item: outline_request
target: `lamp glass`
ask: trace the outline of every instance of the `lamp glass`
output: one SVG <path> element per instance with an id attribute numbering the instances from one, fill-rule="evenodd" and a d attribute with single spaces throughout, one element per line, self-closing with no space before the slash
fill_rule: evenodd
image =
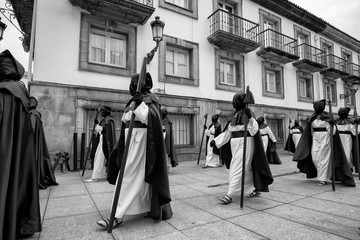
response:
<path id="1" fill-rule="evenodd" d="M 157 43 L 158 43 L 162 40 L 163 36 L 163 30 L 165 23 L 160 20 L 160 17 L 156 16 L 155 19 L 155 21 L 152 21 L 150 24 L 152 28 L 153 40 Z"/>

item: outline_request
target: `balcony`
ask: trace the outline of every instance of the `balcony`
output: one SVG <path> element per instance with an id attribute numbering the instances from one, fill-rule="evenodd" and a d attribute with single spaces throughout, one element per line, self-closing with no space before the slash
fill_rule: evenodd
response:
<path id="1" fill-rule="evenodd" d="M 295 47 L 297 43 L 296 40 L 285 35 L 277 32 L 271 29 L 267 29 L 259 33 L 259 37 L 261 45 L 261 49 L 256 54 L 265 60 L 276 61 L 274 62 L 285 64 L 299 59 L 299 56 L 295 52 Z"/>
<path id="2" fill-rule="evenodd" d="M 350 75 L 350 68 L 346 66 L 349 64 L 346 60 L 334 55 L 335 54 L 328 54 L 323 57 L 323 63 L 327 65 L 328 68 L 325 69 L 319 72 L 325 77 L 331 79 L 342 78 L 346 77 Z"/>
<path id="3" fill-rule="evenodd" d="M 238 16 L 229 13 L 220 9 L 219 9 L 212 14 L 212 15 L 208 17 L 210 24 L 210 34 L 208 37 L 208 41 L 223 50 L 236 52 L 243 53 L 247 53 L 256 49 L 260 46 L 257 36 L 258 30 L 258 24 L 252 22 Z"/>
<path id="4" fill-rule="evenodd" d="M 83 9 L 89 11 L 93 15 L 105 18 L 109 18 L 113 20 L 128 24 L 130 23 L 139 24 L 145 24 L 155 10 L 153 7 L 153 0 L 97 0 L 69 0 L 73 6 L 77 6 Z"/>
<path id="5" fill-rule="evenodd" d="M 347 65 L 344 65 L 344 67 L 348 68 L 348 71 L 350 75 L 342 78 L 342 79 L 345 83 L 352 84 L 360 84 L 360 66 L 356 64 L 352 63 L 348 63 Z"/>
<path id="6" fill-rule="evenodd" d="M 309 72 L 314 73 L 312 72 L 317 72 L 323 69 L 327 68 L 323 59 L 326 53 L 322 50 L 312 46 L 305 43 L 295 46 L 295 54 L 299 56 L 299 59 L 293 63 L 294 66 L 300 70 Z"/>

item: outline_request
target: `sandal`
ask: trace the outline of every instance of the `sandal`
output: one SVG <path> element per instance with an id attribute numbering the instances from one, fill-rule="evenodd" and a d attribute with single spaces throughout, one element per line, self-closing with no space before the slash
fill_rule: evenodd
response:
<path id="1" fill-rule="evenodd" d="M 98 225 L 102 227 L 107 229 L 109 228 L 110 220 L 109 218 L 101 220 L 100 220 L 96 222 L 97 224 Z M 113 228 L 115 228 L 122 224 L 123 221 L 119 219 L 115 218 L 113 224 Z"/>
<path id="2" fill-rule="evenodd" d="M 255 190 L 252 192 L 247 196 L 248 198 L 257 197 L 261 195 L 261 192 Z"/>
<path id="3" fill-rule="evenodd" d="M 325 181 L 320 181 L 316 184 L 319 186 L 322 186 L 327 184 L 327 182 Z"/>
<path id="4" fill-rule="evenodd" d="M 203 166 L 201 167 L 203 168 L 207 168 L 209 166 L 205 165 Z"/>
<path id="5" fill-rule="evenodd" d="M 230 196 L 226 195 L 222 197 L 221 196 L 220 201 L 226 205 L 231 203 L 232 202 L 232 198 Z"/>

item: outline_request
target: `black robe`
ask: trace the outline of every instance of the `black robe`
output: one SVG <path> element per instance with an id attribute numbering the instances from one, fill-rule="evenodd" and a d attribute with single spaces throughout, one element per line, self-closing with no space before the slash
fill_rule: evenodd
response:
<path id="1" fill-rule="evenodd" d="M 210 124 L 208 128 L 210 131 L 210 128 L 214 125 L 215 130 L 214 137 L 216 137 L 220 134 L 221 134 L 222 130 L 221 132 L 221 124 L 218 122 L 214 123 L 216 124 L 212 123 Z M 217 155 L 220 155 L 220 149 L 215 146 L 213 146 L 212 149 L 213 153 Z M 205 155 L 207 155 L 207 150 L 209 138 L 209 136 L 207 136 L 206 139 L 206 146 Z"/>
<path id="2" fill-rule="evenodd" d="M 286 143 L 284 150 L 289 151 L 293 153 L 295 153 L 295 144 L 292 137 L 294 135 L 290 133 L 289 133 Z M 301 126 L 294 126 L 290 129 L 293 129 L 298 128 L 302 134 L 303 130 Z"/>
<path id="3" fill-rule="evenodd" d="M 51 161 L 50 155 L 48 149 L 45 136 L 41 119 L 41 115 L 36 109 L 32 109 L 30 113 L 31 113 L 31 119 L 32 125 L 34 132 L 35 152 L 37 165 L 39 189 L 46 189 L 48 186 L 57 185 L 59 184 L 56 181 L 55 176 L 52 170 Z"/>
<path id="4" fill-rule="evenodd" d="M 170 159 L 171 165 L 172 167 L 176 167 L 178 164 L 178 162 L 175 150 L 174 143 L 173 131 L 172 127 L 172 123 L 166 116 L 162 121 L 162 123 L 165 128 L 166 133 L 165 138 L 165 142 L 166 152 L 168 156 Z"/>
<path id="5" fill-rule="evenodd" d="M 171 200 L 169 182 L 167 168 L 166 152 L 162 129 L 161 114 L 160 105 L 155 95 L 149 93 L 145 95 L 143 100 L 149 108 L 148 116 L 147 135 L 146 158 L 144 181 L 150 184 L 152 193 L 151 196 L 151 208 L 149 216 L 156 220 L 160 219 L 165 220 L 169 218 L 173 215 L 170 204 Z M 125 146 L 125 125 L 123 122 L 122 124 L 120 136 L 116 145 L 112 153 L 111 154 L 108 169 L 108 175 L 107 179 L 110 184 L 115 184 L 119 173 L 124 152 Z M 129 106 L 132 100 L 126 105 Z M 162 211 L 162 216 L 159 215 Z"/>
<path id="6" fill-rule="evenodd" d="M 253 136 L 255 148 L 251 165 L 253 173 L 253 178 L 255 190 L 264 192 L 268 192 L 269 190 L 268 186 L 272 184 L 274 180 L 266 157 L 261 136 L 259 131 Z M 227 154 L 223 154 L 222 156 L 225 163 L 230 166 L 232 156 L 231 149 L 230 145 L 226 145 L 231 142 L 230 141 L 221 147 L 222 150 L 227 152 Z M 236 113 L 232 122 L 236 123 L 240 123 L 244 122 L 241 117 L 242 115 L 240 111 L 237 115 Z M 253 117 L 256 116 L 252 113 Z M 225 145 L 225 149 L 222 149 L 224 147 Z"/>
<path id="7" fill-rule="evenodd" d="M 0 239 L 9 240 L 14 240 L 17 235 L 26 235 L 41 231 L 41 224 L 39 200 L 39 193 L 34 146 L 33 132 L 30 119 L 29 106 L 30 97 L 27 90 L 19 81 L 24 73 L 24 68 L 15 59 L 8 50 L 0 53 L 0 157 Z"/>
<path id="8" fill-rule="evenodd" d="M 300 171 L 301 172 L 305 173 L 307 178 L 317 178 L 317 170 L 312 160 L 311 150 L 312 146 L 312 139 L 311 124 L 315 117 L 314 117 L 310 117 L 307 122 L 301 137 L 299 141 L 298 146 L 293 157 L 293 161 L 297 162 L 297 166 Z M 333 137 L 334 142 L 333 143 L 335 168 L 335 181 L 342 181 L 344 185 L 349 186 L 355 186 L 355 182 L 353 177 L 344 152 L 341 142 L 340 137 L 338 131 Z M 326 112 L 323 112 L 321 119 L 324 121 L 329 121 L 330 118 Z"/>
<path id="9" fill-rule="evenodd" d="M 231 160 L 232 156 L 231 151 L 230 141 L 229 141 L 220 148 L 220 157 L 222 164 L 226 164 L 225 165 L 228 170 L 230 167 Z M 222 132 L 225 132 L 227 129 L 231 121 L 228 121 L 224 128 Z"/>

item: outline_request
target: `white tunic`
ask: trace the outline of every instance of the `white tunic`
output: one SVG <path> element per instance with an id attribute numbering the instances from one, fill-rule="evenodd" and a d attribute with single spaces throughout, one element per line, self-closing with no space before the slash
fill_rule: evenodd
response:
<path id="1" fill-rule="evenodd" d="M 105 164 L 106 159 L 104 154 L 103 151 L 102 144 L 103 146 L 103 138 L 102 129 L 103 127 L 98 124 L 97 124 L 95 128 L 99 135 L 100 133 L 99 142 L 95 153 L 94 162 L 94 167 L 91 179 L 105 179 L 107 176 Z"/>
<path id="2" fill-rule="evenodd" d="M 209 138 L 208 142 L 207 143 L 207 148 L 206 161 L 205 165 L 209 166 L 216 167 L 220 165 L 220 160 L 219 155 L 213 153 L 213 149 L 210 145 L 210 143 L 213 139 L 214 140 L 215 129 L 214 124 L 210 129 L 206 129 L 205 132 L 205 133 Z"/>
<path id="3" fill-rule="evenodd" d="M 144 181 L 145 177 L 146 150 L 147 142 L 147 128 L 133 128 L 124 174 L 119 198 L 116 211 L 115 218 L 122 218 L 126 215 L 134 215 L 151 211 L 150 210 L 151 204 L 151 198 L 150 185 Z M 135 121 L 140 121 L 144 124 L 148 124 L 148 106 L 143 102 L 134 110 L 135 116 Z M 126 122 L 131 120 L 132 111 L 123 114 L 122 121 Z M 127 137 L 128 129 L 125 129 L 125 141 Z"/>
<path id="4" fill-rule="evenodd" d="M 273 142 L 277 142 L 277 141 L 274 135 L 269 126 L 266 127 L 261 129 L 260 128 L 260 133 L 262 138 L 264 150 L 266 152 L 269 140 L 269 137 Z"/>
<path id="5" fill-rule="evenodd" d="M 229 172 L 229 187 L 227 195 L 231 197 L 235 192 L 239 192 L 241 189 L 242 173 L 243 161 L 244 141 L 244 137 L 231 138 L 231 132 L 242 131 L 244 130 L 244 125 L 238 125 L 232 126 L 229 123 L 228 129 L 222 133 L 214 139 L 217 147 L 220 147 L 227 143 L 230 139 L 230 141 L 232 156 Z M 253 175 L 251 166 L 254 150 L 254 141 L 253 137 L 247 137 L 246 153 L 245 168 L 245 173 L 244 192 L 249 190 L 254 186 L 253 179 Z M 259 129 L 258 128 L 258 124 L 254 118 L 250 118 L 248 124 L 247 129 L 251 136 L 255 135 Z"/>
<path id="6" fill-rule="evenodd" d="M 319 119 L 316 119 L 311 123 L 312 129 L 317 128 L 326 128 L 326 131 L 316 131 L 312 132 L 312 137 L 313 139 L 311 152 L 312 156 L 312 160 L 317 170 L 317 176 L 319 181 L 325 181 L 331 177 L 330 162 L 331 153 L 330 132 L 330 123 L 326 122 Z M 336 133 L 336 126 L 333 129 L 333 134 Z"/>
<path id="7" fill-rule="evenodd" d="M 296 150 L 298 144 L 301 137 L 301 133 L 300 129 L 296 128 L 295 128 L 290 130 L 290 134 L 292 134 L 292 139 L 294 143 L 295 147 Z"/>
<path id="8" fill-rule="evenodd" d="M 354 167 L 353 163 L 353 159 L 352 150 L 353 146 L 352 135 L 355 136 L 356 136 L 356 129 L 354 124 L 346 124 L 342 125 L 337 125 L 342 145 L 345 152 L 346 157 L 349 164 L 350 168 L 353 168 Z M 344 133 L 340 133 L 345 131 L 350 133 L 351 134 Z M 359 134 L 359 129 L 358 132 Z"/>

